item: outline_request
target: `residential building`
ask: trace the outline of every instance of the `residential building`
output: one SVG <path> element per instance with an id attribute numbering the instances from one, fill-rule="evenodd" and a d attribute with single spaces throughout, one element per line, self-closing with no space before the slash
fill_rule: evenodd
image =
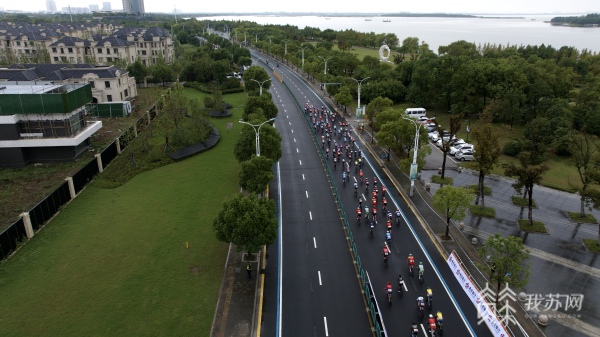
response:
<path id="1" fill-rule="evenodd" d="M 56 12 L 57 10 L 56 4 L 54 0 L 46 0 L 46 8 L 47 12 Z"/>
<path id="2" fill-rule="evenodd" d="M 70 161 L 75 159 L 89 147 L 89 138 L 102 127 L 102 121 L 87 121 L 87 106 L 92 100 L 91 84 L 52 84 L 48 82 L 5 82 L 0 85 L 0 167 L 18 167 L 33 163 Z"/>
<path id="3" fill-rule="evenodd" d="M 124 13 L 125 12 L 129 14 L 140 15 L 145 15 L 144 0 L 122 0 Z"/>
<path id="4" fill-rule="evenodd" d="M 129 76 L 129 72 L 113 66 L 105 67 L 97 67 L 87 64 L 15 64 L 7 68 L 0 68 L 0 86 L 2 86 L 4 81 L 40 81 L 49 82 L 53 84 L 90 84 L 92 95 L 92 103 L 101 103 L 119 101 L 131 101 L 137 94 L 137 90 L 135 78 Z"/>
<path id="5" fill-rule="evenodd" d="M 99 6 L 96 4 L 90 4 L 89 7 L 90 12 L 98 12 L 99 10 Z"/>
<path id="6" fill-rule="evenodd" d="M 174 46 L 172 37 L 167 30 L 157 27 L 143 28 L 117 27 L 110 23 L 52 23 L 36 24 L 0 22 L 0 64 L 25 63 L 87 63 L 97 65 L 107 65 L 121 59 L 126 64 L 132 63 L 139 57 L 145 65 L 151 65 L 156 63 L 161 54 L 167 64 L 174 60 Z"/>
<path id="7" fill-rule="evenodd" d="M 103 2 L 102 5 L 102 11 L 105 11 L 110 12 L 112 10 L 111 7 L 111 3 L 109 2 Z"/>

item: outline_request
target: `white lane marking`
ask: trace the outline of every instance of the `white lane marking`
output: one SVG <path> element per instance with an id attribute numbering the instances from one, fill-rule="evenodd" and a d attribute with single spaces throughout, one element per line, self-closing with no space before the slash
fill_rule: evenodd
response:
<path id="1" fill-rule="evenodd" d="M 290 126 L 291 124 L 291 122 L 287 122 L 289 123 Z"/>
<path id="2" fill-rule="evenodd" d="M 354 175 L 353 177 L 355 184 L 357 181 L 356 177 Z"/>
<path id="3" fill-rule="evenodd" d="M 300 159 L 299 161 L 299 165 L 302 165 L 302 163 Z"/>
<path id="4" fill-rule="evenodd" d="M 326 317 L 324 317 L 325 334 L 325 336 L 329 336 L 328 332 L 327 321 Z"/>
<path id="5" fill-rule="evenodd" d="M 366 198 L 364 194 L 361 194 L 362 196 L 363 201 L 367 199 Z"/>
<path id="6" fill-rule="evenodd" d="M 297 149 L 297 153 L 299 153 L 299 149 L 297 147 L 296 151 Z"/>
<path id="7" fill-rule="evenodd" d="M 313 237 L 314 246 L 315 250 L 317 248 L 316 239 L 317 238 Z"/>
<path id="8" fill-rule="evenodd" d="M 294 137 L 294 142 L 296 142 L 296 139 Z"/>
<path id="9" fill-rule="evenodd" d="M 308 192 L 306 191 L 305 190 L 306 194 L 306 198 L 308 198 Z"/>
<path id="10" fill-rule="evenodd" d="M 320 286 L 322 286 L 322 283 L 320 271 L 318 271 L 319 283 Z"/>
<path id="11" fill-rule="evenodd" d="M 403 285 L 405 292 L 408 292 L 407 285 L 406 287 L 406 282 L 403 282 Z"/>
<path id="12" fill-rule="evenodd" d="M 293 129 L 291 129 L 291 133 L 293 133 Z"/>
<path id="13" fill-rule="evenodd" d="M 285 115 L 287 116 L 285 117 L 289 119 L 289 115 Z"/>
<path id="14" fill-rule="evenodd" d="M 312 220 L 312 213 L 313 212 L 309 211 L 310 220 Z"/>
<path id="15" fill-rule="evenodd" d="M 426 329 L 425 331 L 425 326 L 424 328 L 423 324 L 420 324 L 421 328 L 423 331 L 425 336 L 427 336 L 428 335 Z"/>
<path id="16" fill-rule="evenodd" d="M 302 176 L 303 180 L 305 180 L 305 177 L 303 173 Z"/>

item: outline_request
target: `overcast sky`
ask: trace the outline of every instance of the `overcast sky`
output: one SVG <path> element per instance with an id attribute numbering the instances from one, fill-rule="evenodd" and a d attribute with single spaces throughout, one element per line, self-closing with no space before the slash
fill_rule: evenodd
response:
<path id="1" fill-rule="evenodd" d="M 173 12 L 173 6 L 184 12 L 221 13 L 245 13 L 282 11 L 287 12 L 331 12 L 348 13 L 352 12 L 371 13 L 395 13 L 399 12 L 430 13 L 434 12 L 455 13 L 536 14 L 577 13 L 600 13 L 600 0 L 458 0 L 381 1 L 381 5 L 377 6 L 372 2 L 361 0 L 298 0 L 223 0 L 219 1 L 201 0 L 145 0 L 146 12 Z M 0 6 L 7 10 L 41 11 L 46 9 L 45 0 L 0 0 Z M 90 4 L 98 4 L 101 9 L 103 1 L 110 1 L 113 10 L 122 9 L 122 0 L 54 0 L 58 9 L 70 5 L 74 7 L 86 7 Z"/>

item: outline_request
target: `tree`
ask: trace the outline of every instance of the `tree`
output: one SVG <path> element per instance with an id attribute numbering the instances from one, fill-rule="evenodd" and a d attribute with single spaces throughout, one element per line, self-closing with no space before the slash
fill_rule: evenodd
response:
<path id="1" fill-rule="evenodd" d="M 247 196 L 238 193 L 224 203 L 222 208 L 213 221 L 213 227 L 217 240 L 235 244 L 239 251 L 245 251 L 250 255 L 258 250 L 260 246 L 270 244 L 274 242 L 277 236 L 277 220 L 275 214 L 275 201 L 265 198 L 258 199 L 255 193 Z"/>
<path id="2" fill-rule="evenodd" d="M 438 125 L 437 129 L 440 136 L 442 145 L 440 149 L 443 153 L 443 157 L 442 170 L 441 178 L 444 179 L 445 175 L 445 167 L 448 153 L 451 147 L 455 144 L 457 140 L 456 135 L 461 126 L 460 115 L 451 115 L 449 119 L 449 128 L 447 132 L 440 126 Z"/>
<path id="3" fill-rule="evenodd" d="M 486 270 L 491 280 L 497 282 L 496 301 L 496 308 L 498 305 L 499 295 L 501 285 L 507 284 L 518 289 L 522 288 L 527 284 L 530 273 L 528 264 L 529 252 L 525 247 L 521 238 L 512 236 L 503 237 L 498 234 L 494 234 L 480 247 L 479 253 L 489 264 L 480 265 L 481 269 Z"/>
<path id="4" fill-rule="evenodd" d="M 481 206 L 485 208 L 484 193 L 484 187 L 485 175 L 489 174 L 497 163 L 499 158 L 502 153 L 498 140 L 498 133 L 494 131 L 491 124 L 487 123 L 479 127 L 474 127 L 473 133 L 473 137 L 475 140 L 477 150 L 474 153 L 474 167 L 479 173 L 478 188 L 479 192 L 475 204 L 478 205 L 481 199 Z"/>
<path id="5" fill-rule="evenodd" d="M 366 114 L 369 121 L 372 126 L 374 124 L 375 118 L 378 114 L 388 108 L 392 107 L 393 102 L 390 98 L 378 96 L 369 102 L 367 106 L 367 110 Z"/>
<path id="6" fill-rule="evenodd" d="M 154 79 L 157 80 L 162 83 L 163 87 L 165 86 L 165 82 L 171 82 L 173 78 L 173 73 L 171 67 L 164 63 L 157 63 L 151 68 L 151 72 Z"/>
<path id="7" fill-rule="evenodd" d="M 470 204 L 474 197 L 474 193 L 471 190 L 464 187 L 455 187 L 448 185 L 439 189 L 433 196 L 433 204 L 434 208 L 446 216 L 447 225 L 445 234 L 445 238 L 449 237 L 449 227 L 451 219 L 462 220 L 466 215 L 466 210 Z"/>
<path id="8" fill-rule="evenodd" d="M 265 156 L 260 156 L 258 157 L 254 156 L 249 160 L 241 163 L 241 168 L 239 175 L 240 187 L 249 192 L 260 194 L 265 190 L 266 186 L 274 177 L 273 168 L 272 170 L 273 161 Z"/>
<path id="9" fill-rule="evenodd" d="M 244 81 L 244 85 L 247 92 L 248 92 L 260 89 L 260 85 L 251 79 L 257 80 L 255 81 L 261 82 L 265 81 L 263 85 L 263 91 L 269 90 L 272 81 L 267 81 L 270 77 L 266 71 L 262 67 L 256 66 L 250 66 L 244 73 L 242 77 Z"/>
<path id="10" fill-rule="evenodd" d="M 338 93 L 334 96 L 335 100 L 340 104 L 344 106 L 344 112 L 346 112 L 346 106 L 352 102 L 352 96 L 351 96 L 349 87 L 345 86 L 340 89 Z"/>
<path id="11" fill-rule="evenodd" d="M 581 186 L 577 187 L 580 198 L 580 216 L 585 218 L 585 207 L 593 205 L 596 209 L 596 205 L 600 206 L 600 199 L 597 191 L 593 191 L 589 189 L 592 185 L 600 183 L 600 170 L 597 153 L 598 151 L 598 145 L 593 142 L 590 135 L 583 132 L 574 132 L 571 138 L 570 147 L 570 151 L 572 155 L 572 164 L 577 170 Z"/>
<path id="12" fill-rule="evenodd" d="M 244 108 L 243 119 L 248 120 L 250 115 L 254 113 L 260 108 L 265 119 L 269 119 L 277 117 L 278 111 L 277 106 L 273 102 L 266 94 L 261 96 L 251 96 L 247 98 L 246 104 Z"/>
<path id="13" fill-rule="evenodd" d="M 260 154 L 274 161 L 275 162 L 279 160 L 282 154 L 281 145 L 282 138 L 276 129 L 268 123 L 267 123 L 260 128 Z M 234 149 L 234 154 L 236 159 L 240 163 L 251 159 L 252 155 L 256 154 L 256 134 L 253 128 L 248 125 L 244 125 Z M 256 124 L 261 122 L 256 120 L 251 123 Z"/>
<path id="14" fill-rule="evenodd" d="M 129 75 L 135 78 L 137 84 L 143 82 L 148 73 L 148 69 L 147 68 L 141 61 L 139 57 L 138 57 L 134 63 L 128 65 L 126 69 L 129 73 Z"/>

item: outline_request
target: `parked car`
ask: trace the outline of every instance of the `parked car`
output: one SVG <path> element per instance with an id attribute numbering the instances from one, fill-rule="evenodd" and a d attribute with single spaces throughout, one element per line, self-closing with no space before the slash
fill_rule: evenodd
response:
<path id="1" fill-rule="evenodd" d="M 430 123 L 426 123 L 424 126 L 428 133 L 431 132 L 436 131 L 437 129 L 437 124 L 434 122 L 428 122 Z"/>
<path id="2" fill-rule="evenodd" d="M 464 143 L 460 143 L 456 142 L 459 144 L 456 144 L 450 148 L 450 152 L 448 152 L 452 155 L 456 155 L 457 152 L 467 150 L 473 150 L 473 146 L 472 144 Z"/>
<path id="3" fill-rule="evenodd" d="M 424 122 L 428 122 L 426 121 L 430 120 L 430 118 L 426 116 L 421 116 L 417 118 L 417 122 L 419 123 Z"/>
<path id="4" fill-rule="evenodd" d="M 474 154 L 473 150 L 468 150 L 466 151 L 460 151 L 455 154 L 456 159 L 463 161 L 473 161 L 474 159 Z"/>
<path id="5" fill-rule="evenodd" d="M 436 142 L 438 141 L 439 137 L 439 132 L 437 131 L 431 131 L 433 132 L 429 132 L 428 135 L 430 140 L 435 143 Z"/>
<path id="6" fill-rule="evenodd" d="M 449 136 L 443 136 L 442 138 L 438 139 L 437 143 L 436 141 L 436 146 L 441 148 L 442 146 L 442 141 L 448 141 Z M 453 139 L 456 139 L 455 144 L 458 143 L 464 143 L 464 140 L 460 139 L 457 139 L 455 135 Z"/>

